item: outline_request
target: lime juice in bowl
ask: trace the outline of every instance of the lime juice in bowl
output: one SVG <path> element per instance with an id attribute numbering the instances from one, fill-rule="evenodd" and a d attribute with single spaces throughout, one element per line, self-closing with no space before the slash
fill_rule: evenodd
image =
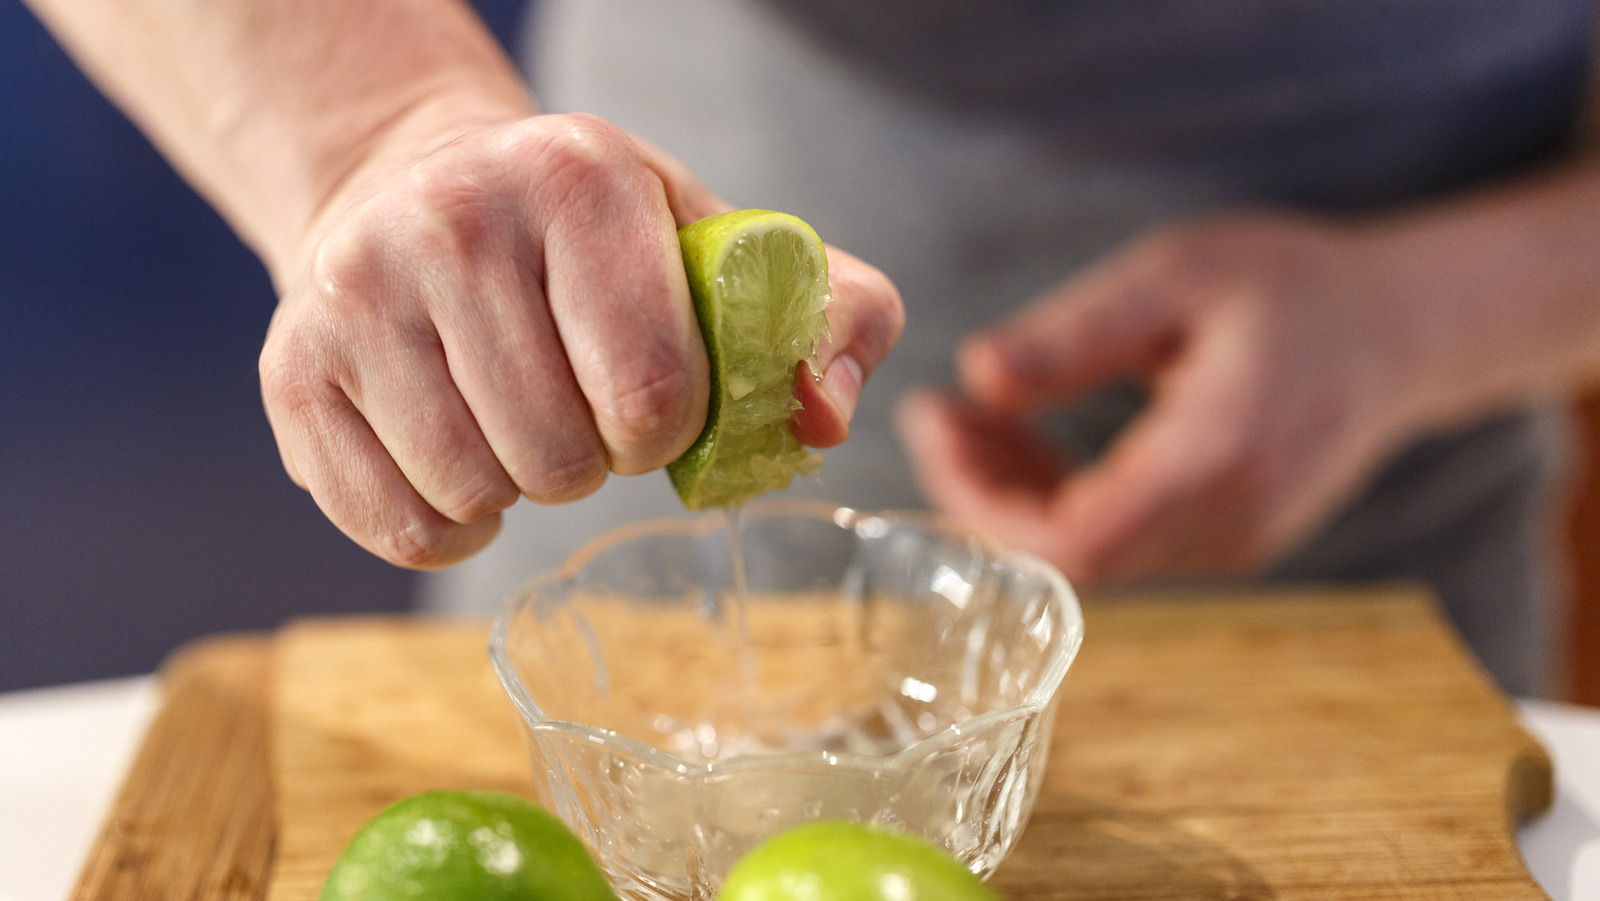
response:
<path id="1" fill-rule="evenodd" d="M 634 523 L 594 540 L 559 570 L 534 579 L 501 611 L 490 644 L 494 667 L 520 713 L 542 805 L 559 815 L 588 846 L 622 897 L 632 899 L 711 899 L 733 862 L 764 839 L 808 820 L 838 819 L 884 825 L 924 837 L 982 876 L 998 865 L 1025 826 L 1048 756 L 1057 691 L 1083 637 L 1077 600 L 1056 571 L 1034 558 L 1004 552 L 934 516 L 856 511 L 796 501 L 755 501 L 739 519 L 747 582 L 742 630 L 730 602 L 734 585 L 724 516 Z"/>

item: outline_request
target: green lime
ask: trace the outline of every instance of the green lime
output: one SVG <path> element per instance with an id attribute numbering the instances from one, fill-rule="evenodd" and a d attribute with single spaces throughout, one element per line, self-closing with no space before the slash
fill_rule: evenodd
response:
<path id="1" fill-rule="evenodd" d="M 826 325 L 823 310 L 831 298 L 825 250 L 815 231 L 797 217 L 766 210 L 739 210 L 702 219 L 679 230 L 686 274 L 711 366 L 711 391 L 706 426 L 694 444 L 666 469 L 685 507 L 696 510 L 734 505 L 763 492 L 786 488 L 794 475 L 813 472 L 821 458 L 807 451 L 793 435 L 788 422 L 800 405 L 793 388 L 798 363 L 811 355 Z"/>
<path id="2" fill-rule="evenodd" d="M 769 839 L 738 861 L 724 882 L 717 901 L 997 901 L 997 895 L 974 874 L 942 850 L 918 838 L 861 824 L 826 821 L 801 826 Z"/>
<path id="3" fill-rule="evenodd" d="M 609 884 L 578 839 L 556 817 L 515 795 L 485 791 L 434 791 L 416 795 L 392 805 L 371 819 L 353 838 L 323 884 L 321 901 L 384 901 L 425 898 L 437 901 L 616 901 Z"/>

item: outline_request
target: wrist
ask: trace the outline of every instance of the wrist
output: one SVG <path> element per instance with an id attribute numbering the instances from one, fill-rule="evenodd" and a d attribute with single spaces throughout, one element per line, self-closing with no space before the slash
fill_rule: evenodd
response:
<path id="1" fill-rule="evenodd" d="M 1420 432 L 1457 427 L 1486 414 L 1564 391 L 1572 383 L 1595 377 L 1600 350 L 1600 233 L 1592 226 L 1600 212 L 1600 173 L 1572 166 L 1566 170 L 1492 188 L 1384 217 L 1363 228 L 1373 250 L 1370 267 L 1377 304 L 1393 307 L 1378 340 L 1394 341 L 1403 355 L 1408 418 Z"/>

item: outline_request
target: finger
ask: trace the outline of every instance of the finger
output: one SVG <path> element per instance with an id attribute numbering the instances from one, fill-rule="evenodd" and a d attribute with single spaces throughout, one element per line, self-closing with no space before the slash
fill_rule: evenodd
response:
<path id="1" fill-rule="evenodd" d="M 308 485 L 305 478 L 301 475 L 283 435 L 274 430 L 274 439 L 280 455 L 280 459 L 287 475 L 293 484 L 303 490 L 308 490 Z"/>
<path id="2" fill-rule="evenodd" d="M 1188 298 L 1184 289 L 1149 271 L 1141 260 L 1119 260 L 1069 284 L 988 332 L 968 339 L 958 351 L 957 365 L 963 387 L 974 399 L 1015 410 L 1070 399 L 1114 379 L 1148 372 L 1169 356 L 1178 338 Z"/>
<path id="3" fill-rule="evenodd" d="M 528 240 L 521 246 L 491 247 L 478 261 L 460 290 L 478 303 L 439 305 L 433 312 L 453 380 L 498 461 L 522 494 L 542 503 L 567 502 L 588 495 L 603 483 L 608 465 L 607 454 L 588 405 L 569 364 L 542 292 L 538 255 Z"/>
<path id="4" fill-rule="evenodd" d="M 428 219 L 446 224 L 452 235 L 473 235 L 471 243 L 445 242 L 451 252 L 421 269 L 428 320 L 438 333 L 438 349 L 449 372 L 440 377 L 432 343 L 423 361 L 403 347 L 382 351 L 381 360 L 401 374 L 433 377 L 405 387 L 406 391 L 459 393 L 459 437 L 436 441 L 426 450 L 444 461 L 471 439 L 487 447 L 511 488 L 498 502 L 510 504 L 519 494 L 543 503 L 562 503 L 587 496 L 606 481 L 606 450 L 558 335 L 542 287 L 542 253 L 521 222 L 461 220 L 503 215 L 491 205 L 456 202 L 430 209 Z M 380 437 L 389 442 L 388 431 L 373 421 Z M 474 452 L 474 464 L 489 466 L 484 456 Z M 409 415 L 418 416 L 422 409 L 410 404 Z M 414 470 L 399 456 L 407 475 Z M 410 430 L 425 425 L 410 421 Z"/>
<path id="5" fill-rule="evenodd" d="M 388 334 L 359 344 L 345 391 L 385 450 L 417 492 L 434 509 L 457 523 L 471 523 L 511 506 L 520 495 L 516 485 L 502 467 L 450 375 L 438 337 L 429 331 L 405 335 Z"/>
<path id="6" fill-rule="evenodd" d="M 808 446 L 823 448 L 836 446 L 848 438 L 851 419 L 865 380 L 861 366 L 852 356 L 837 356 L 825 375 L 818 374 L 808 361 L 801 361 L 797 369 L 794 392 L 801 405 L 791 420 L 791 429 L 796 438 Z"/>
<path id="7" fill-rule="evenodd" d="M 831 447 L 845 440 L 860 392 L 876 366 L 885 358 L 901 334 L 905 318 L 902 300 L 893 283 L 880 271 L 843 250 L 829 246 L 828 251 L 830 287 L 834 298 L 826 310 L 828 328 L 816 351 L 820 374 L 804 364 L 797 373 L 796 392 L 802 406 L 793 419 L 794 434 L 805 444 L 816 447 Z"/>
<path id="8" fill-rule="evenodd" d="M 709 365 L 690 299 L 674 222 L 660 181 L 638 158 L 637 146 L 624 133 L 596 119 L 581 119 L 566 131 L 557 133 L 545 150 L 554 174 L 537 186 L 549 307 L 574 376 L 588 403 L 614 473 L 635 474 L 658 468 L 680 455 L 696 438 L 704 424 L 709 391 Z"/>
<path id="9" fill-rule="evenodd" d="M 282 363 L 279 348 L 283 342 L 278 336 L 281 321 L 285 314 L 285 309 L 281 304 L 274 312 L 269 325 L 268 336 L 258 361 L 258 380 L 262 396 L 263 408 L 269 413 L 269 423 L 277 398 L 276 393 L 284 385 L 303 378 L 304 370 L 297 370 L 298 361 L 289 365 Z M 284 434 L 274 427 L 272 431 L 282 464 L 292 483 L 303 490 L 308 490 L 308 485 L 299 471 Z M 295 372 L 292 378 L 283 378 L 284 373 Z"/>
<path id="10" fill-rule="evenodd" d="M 1064 460 L 1028 426 L 1007 413 L 928 392 L 918 392 L 903 399 L 897 411 L 897 427 L 923 491 L 936 506 L 1007 545 L 1052 557 L 1056 551 L 1049 519 L 1053 503 L 1068 472 Z"/>
<path id="11" fill-rule="evenodd" d="M 1143 575 L 1164 555 L 1156 549 L 1158 526 L 1190 497 L 1203 469 L 1194 459 L 1185 460 L 1164 452 L 1166 424 L 1145 419 L 1134 422 L 1098 464 L 1079 473 L 1058 497 L 1051 518 L 1055 524 L 1063 569 L 1080 581 L 1090 582 Z"/>
<path id="12" fill-rule="evenodd" d="M 303 329 L 299 340 L 305 347 L 332 346 L 339 349 L 310 370 L 329 374 L 417 493 L 438 512 L 459 523 L 471 523 L 512 505 L 519 495 L 516 486 L 499 463 L 451 377 L 437 330 L 427 311 L 430 297 L 460 298 L 459 257 L 464 256 L 458 210 L 475 206 L 471 202 L 445 203 L 440 196 L 425 195 L 391 220 L 389 240 L 376 242 L 365 232 L 346 232 L 328 237 L 319 250 L 308 294 L 295 302 L 338 313 L 342 338 L 327 342 Z"/>
<path id="13" fill-rule="evenodd" d="M 489 543 L 500 529 L 500 514 L 489 514 L 466 526 L 444 517 L 419 495 L 349 399 L 335 385 L 323 383 L 304 384 L 289 391 L 284 404 L 268 406 L 269 420 L 295 470 L 302 476 L 314 500 L 334 524 L 365 549 L 397 565 L 422 569 L 439 568 L 464 559 Z"/>
<path id="14" fill-rule="evenodd" d="M 1228 377 L 1228 360 L 1239 355 L 1211 353 L 1210 336 L 1201 334 L 1200 343 L 1162 375 L 1162 387 L 1151 406 L 1117 439 L 1097 465 L 1080 473 L 1063 490 L 1052 513 L 1072 568 L 1083 578 L 1110 579 L 1203 574 L 1238 570 L 1256 545 L 1247 499 L 1258 486 L 1244 483 L 1242 436 L 1248 432 L 1240 407 L 1245 398 Z"/>

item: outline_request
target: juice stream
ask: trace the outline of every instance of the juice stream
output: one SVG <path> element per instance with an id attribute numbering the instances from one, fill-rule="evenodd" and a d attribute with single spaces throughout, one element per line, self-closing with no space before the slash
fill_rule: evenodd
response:
<path id="1" fill-rule="evenodd" d="M 734 505 L 722 509 L 732 576 L 732 583 L 727 599 L 735 631 L 736 652 L 738 657 L 737 695 L 748 708 L 753 702 L 756 677 L 755 661 L 750 639 L 748 606 L 749 591 L 740 531 L 740 506 Z M 745 714 L 754 712 L 746 709 Z"/>

